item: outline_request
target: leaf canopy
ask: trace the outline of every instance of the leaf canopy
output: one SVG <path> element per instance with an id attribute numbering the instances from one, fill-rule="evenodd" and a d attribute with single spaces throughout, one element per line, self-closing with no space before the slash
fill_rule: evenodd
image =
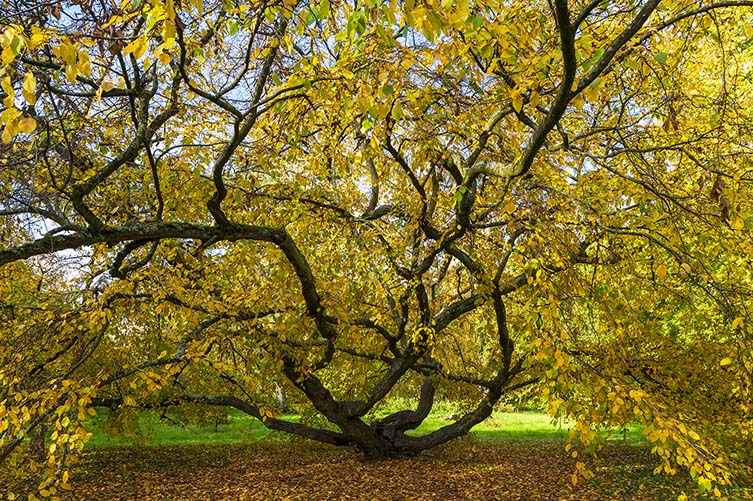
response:
<path id="1" fill-rule="evenodd" d="M 152 0 L 114 2 L 72 1 L 1 3 L 2 145 L 0 149 L 0 346 L 0 457 L 41 477 L 36 497 L 67 485 L 67 467 L 88 438 L 84 422 L 95 404 L 121 410 L 181 406 L 234 406 L 276 429 L 339 445 L 355 445 L 371 457 L 417 452 L 451 440 L 485 418 L 503 395 L 537 384 L 553 415 L 577 419 L 572 438 L 593 449 L 599 429 L 639 422 L 668 474 L 687 467 L 702 490 L 722 489 L 749 471 L 752 415 L 751 284 L 753 69 L 752 1 L 499 2 L 495 0 L 403 2 Z M 463 402 L 464 417 L 426 436 L 405 435 L 426 417 L 436 395 Z M 55 429 L 44 459 L 33 458 L 22 444 L 44 425 Z M 281 388 L 302 415 L 302 423 L 288 422 L 271 409 Z M 417 407 L 374 419 L 385 399 L 400 396 L 417 399 Z M 581 462 L 573 481 L 590 474 Z"/>

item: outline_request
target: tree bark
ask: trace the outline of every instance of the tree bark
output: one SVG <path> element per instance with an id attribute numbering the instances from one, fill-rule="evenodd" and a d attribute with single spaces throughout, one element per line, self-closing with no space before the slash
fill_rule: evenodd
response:
<path id="1" fill-rule="evenodd" d="M 408 430 L 418 428 L 423 421 L 428 415 L 432 407 L 435 389 L 431 379 L 427 378 L 422 385 L 419 402 L 416 411 L 405 410 L 394 413 L 386 417 L 372 423 L 371 427 L 386 437 L 392 442 L 398 434 L 402 434 Z"/>
<path id="2" fill-rule="evenodd" d="M 277 406 L 279 411 L 285 413 L 289 411 L 287 400 L 287 396 L 284 390 L 280 385 L 276 385 L 275 390 L 275 397 L 277 401 Z"/>

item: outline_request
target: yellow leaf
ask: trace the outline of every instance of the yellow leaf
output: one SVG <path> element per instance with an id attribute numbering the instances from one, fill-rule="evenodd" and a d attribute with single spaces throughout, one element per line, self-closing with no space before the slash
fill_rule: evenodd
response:
<path id="1" fill-rule="evenodd" d="M 700 440 L 700 437 L 695 431 L 691 430 L 688 433 L 689 436 L 694 440 Z"/>
<path id="2" fill-rule="evenodd" d="M 458 0 L 456 9 L 454 14 L 450 15 L 450 20 L 451 24 L 457 28 L 461 28 L 468 17 L 470 12 L 469 0 Z"/>
<path id="3" fill-rule="evenodd" d="M 724 358 L 720 361 L 720 366 L 724 367 L 725 366 L 729 365 L 732 363 L 732 359 L 728 357 Z"/>
<path id="4" fill-rule="evenodd" d="M 76 66 L 72 65 L 66 65 L 65 70 L 65 72 L 66 78 L 69 83 L 74 83 L 76 80 L 77 75 L 78 77 L 78 69 Z"/>
<path id="5" fill-rule="evenodd" d="M 667 269 L 665 265 L 664 264 L 660 264 L 656 269 L 656 274 L 659 280 L 664 279 L 667 273 Z"/>
<path id="6" fill-rule="evenodd" d="M 82 50 L 79 54 L 78 72 L 88 77 L 91 76 L 91 61 L 88 52 Z"/>
<path id="7" fill-rule="evenodd" d="M 744 222 L 742 218 L 738 216 L 731 218 L 729 225 L 730 224 L 731 229 L 738 230 L 742 230 L 744 227 Z"/>
<path id="8" fill-rule="evenodd" d="M 519 113 L 521 111 L 523 104 L 523 97 L 519 94 L 521 93 L 513 93 L 512 98 L 512 105 L 515 111 Z"/>
<path id="9" fill-rule="evenodd" d="M 132 53 L 135 58 L 139 59 L 143 56 L 146 51 L 148 44 L 148 42 L 145 36 L 142 36 L 137 38 L 129 44 L 123 49 L 123 56 L 128 55 Z"/>
<path id="10" fill-rule="evenodd" d="M 28 104 L 33 106 L 36 102 L 37 98 L 35 93 L 36 85 L 36 81 L 32 72 L 27 72 L 24 78 L 22 88 L 22 93 Z"/>
<path id="11" fill-rule="evenodd" d="M 637 390 L 630 390 L 629 394 L 631 398 L 633 398 L 637 404 L 640 404 L 643 396 L 641 392 Z"/>
<path id="12" fill-rule="evenodd" d="M 0 85 L 3 90 L 8 96 L 2 100 L 5 107 L 9 109 L 13 108 L 15 96 L 15 94 L 10 77 L 6 75 L 3 79 Z"/>
<path id="13" fill-rule="evenodd" d="M 582 109 L 585 103 L 585 100 L 583 95 L 581 94 L 576 95 L 571 101 L 572 105 L 578 110 Z"/>
<path id="14" fill-rule="evenodd" d="M 18 127 L 19 131 L 28 134 L 34 131 L 36 127 L 36 122 L 33 118 L 27 117 L 22 120 L 18 123 Z"/>
<path id="15" fill-rule="evenodd" d="M 692 269 L 688 263 L 683 263 L 682 262 L 681 267 L 686 273 L 690 274 L 692 270 Z"/>
<path id="16" fill-rule="evenodd" d="M 174 42 L 177 37 L 176 27 L 174 22 L 170 20 L 165 20 L 162 30 L 161 35 L 163 40 L 165 40 L 168 45 L 172 46 Z"/>
<path id="17" fill-rule="evenodd" d="M 744 321 L 744 318 L 742 317 L 738 317 L 736 318 L 735 318 L 731 325 L 732 329 L 736 329 L 742 325 Z"/>
<path id="18" fill-rule="evenodd" d="M 32 34 L 29 40 L 30 41 L 29 48 L 34 49 L 46 40 L 47 36 L 40 28 L 36 26 L 32 26 Z"/>
<path id="19" fill-rule="evenodd" d="M 76 48 L 73 44 L 69 43 L 64 43 L 60 46 L 59 53 L 62 60 L 68 65 L 75 65 L 77 61 L 78 56 L 78 52 Z"/>
<path id="20" fill-rule="evenodd" d="M 4 49 L 3 50 L 1 55 L 0 56 L 1 59 L 3 64 L 6 65 L 13 61 L 15 59 L 16 55 L 13 51 L 10 46 L 9 46 Z"/>
<path id="21" fill-rule="evenodd" d="M 586 100 L 591 101 L 595 101 L 598 97 L 601 89 L 603 85 L 603 81 L 601 78 L 597 78 L 594 82 L 585 89 L 584 88 L 583 94 Z"/>

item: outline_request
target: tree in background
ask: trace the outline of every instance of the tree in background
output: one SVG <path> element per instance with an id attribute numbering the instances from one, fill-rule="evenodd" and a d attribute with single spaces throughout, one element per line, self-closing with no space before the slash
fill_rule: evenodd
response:
<path id="1" fill-rule="evenodd" d="M 632 1 L 469 2 L 132 0 L 128 1 L 9 2 L 2 2 L 0 187 L 3 363 L 0 369 L 0 457 L 42 476 L 35 495 L 54 495 L 88 435 L 82 424 L 94 404 L 126 409 L 195 405 L 235 407 L 275 429 L 336 445 L 353 445 L 371 459 L 415 453 L 459 437 L 487 417 L 502 396 L 534 384 L 541 388 L 552 414 L 576 419 L 573 439 L 593 448 L 598 429 L 640 422 L 668 474 L 687 467 L 703 490 L 719 491 L 746 471 L 751 443 L 751 245 L 752 1 Z M 424 436 L 407 435 L 428 416 L 436 394 L 464 403 L 460 419 Z M 44 424 L 54 431 L 42 463 L 24 453 L 23 441 Z M 387 397 L 412 397 L 416 407 L 374 418 Z M 280 390 L 303 421 L 289 422 L 273 411 Z"/>

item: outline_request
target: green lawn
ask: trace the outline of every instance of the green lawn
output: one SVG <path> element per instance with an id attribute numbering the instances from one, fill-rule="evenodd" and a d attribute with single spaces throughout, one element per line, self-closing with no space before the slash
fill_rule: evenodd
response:
<path id="1" fill-rule="evenodd" d="M 263 439 L 276 432 L 269 430 L 259 421 L 239 411 L 232 410 L 228 413 L 226 422 L 216 425 L 211 422 L 199 424 L 182 424 L 178 422 L 162 419 L 157 415 L 148 411 L 141 412 L 138 419 L 138 431 L 126 433 L 108 430 L 107 420 L 109 411 L 100 407 L 96 416 L 87 428 L 93 435 L 86 447 L 95 448 L 112 447 L 137 444 L 142 445 L 220 444 L 225 443 L 252 443 Z"/>
<path id="2" fill-rule="evenodd" d="M 108 409 L 98 409 L 98 414 L 88 426 L 93 435 L 87 447 L 100 448 L 133 444 L 166 445 L 194 444 L 255 443 L 273 435 L 278 439 L 284 439 L 285 435 L 266 429 L 261 422 L 239 411 L 231 410 L 228 414 L 226 422 L 217 426 L 213 423 L 183 425 L 163 419 L 151 412 L 145 411 L 139 415 L 138 434 L 107 433 Z M 482 441 L 564 441 L 568 430 L 568 422 L 553 424 L 550 416 L 541 413 L 527 412 L 495 412 L 492 416 L 474 428 L 471 435 Z M 416 434 L 428 433 L 449 423 L 447 414 L 436 414 L 429 416 L 419 428 L 411 433 Z M 625 434 L 615 430 L 608 438 L 615 441 L 625 441 L 629 443 L 643 443 L 644 440 L 637 426 L 631 426 Z M 297 420 L 298 416 L 286 416 L 287 419 Z"/>

